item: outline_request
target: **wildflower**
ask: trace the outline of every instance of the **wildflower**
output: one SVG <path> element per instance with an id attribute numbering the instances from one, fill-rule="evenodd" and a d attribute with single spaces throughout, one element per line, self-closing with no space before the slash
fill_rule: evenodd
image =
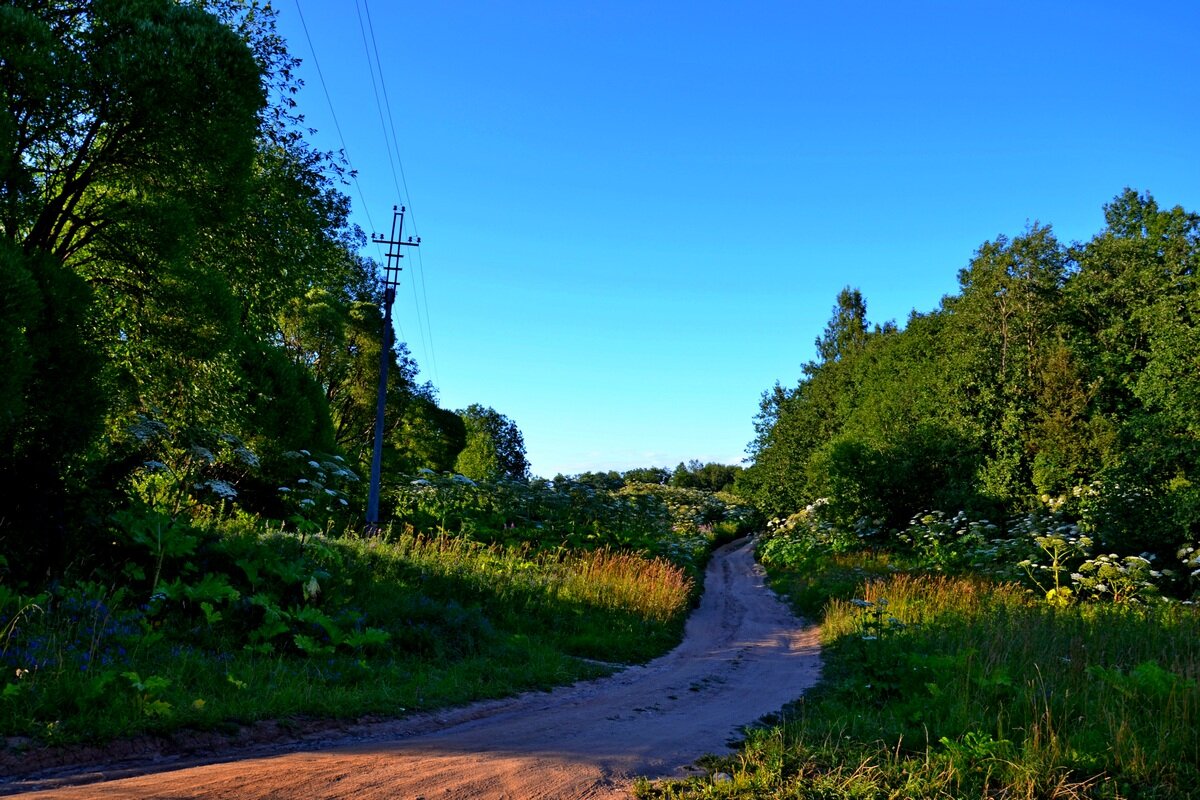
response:
<path id="1" fill-rule="evenodd" d="M 144 462 L 143 467 L 151 471 L 159 471 L 166 470 L 167 466 L 163 462 L 156 460 L 151 460 Z"/>
<path id="2" fill-rule="evenodd" d="M 159 421 L 151 419 L 143 415 L 139 414 L 135 423 L 131 425 L 129 431 L 139 442 L 147 442 L 167 434 L 168 430 L 166 425 Z"/>
<path id="3" fill-rule="evenodd" d="M 254 453 L 244 446 L 239 446 L 234 452 L 237 457 L 247 466 L 252 468 L 256 468 L 260 466 L 260 462 L 258 458 Z"/>
<path id="4" fill-rule="evenodd" d="M 209 464 L 215 463 L 215 457 L 211 451 L 199 445 L 193 445 L 190 449 L 193 455 Z"/>
<path id="5" fill-rule="evenodd" d="M 210 479 L 204 482 L 203 487 L 211 490 L 223 500 L 231 500 L 236 498 L 238 494 L 237 490 L 229 483 L 225 481 L 216 479 Z"/>
<path id="6" fill-rule="evenodd" d="M 315 460 L 308 461 L 308 465 L 314 469 L 318 469 L 319 470 L 321 465 Z"/>

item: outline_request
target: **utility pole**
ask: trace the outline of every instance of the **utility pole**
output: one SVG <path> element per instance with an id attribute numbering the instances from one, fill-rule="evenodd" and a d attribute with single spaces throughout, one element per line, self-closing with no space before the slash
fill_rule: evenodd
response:
<path id="1" fill-rule="evenodd" d="M 381 469 L 388 371 L 394 348 L 394 335 L 392 323 L 392 311 L 401 272 L 400 260 L 404 257 L 401 248 L 407 246 L 419 246 L 421 237 L 408 237 L 407 241 L 402 240 L 403 221 L 406 210 L 404 206 L 393 206 L 393 219 L 391 235 L 387 238 L 373 233 L 371 242 L 388 246 L 385 259 L 383 279 L 384 297 L 384 311 L 381 352 L 373 451 L 366 521 L 368 533 L 378 530 Z"/>

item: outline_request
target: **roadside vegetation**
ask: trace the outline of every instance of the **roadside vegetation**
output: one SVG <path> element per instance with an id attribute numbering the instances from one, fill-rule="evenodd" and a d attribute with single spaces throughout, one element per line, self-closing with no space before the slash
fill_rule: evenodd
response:
<path id="1" fill-rule="evenodd" d="M 797 611 L 822 622 L 824 680 L 771 724 L 750 731 L 736 755 L 706 761 L 710 777 L 640 787 L 639 796 L 659 798 L 760 797 L 821 798 L 1188 798 L 1200 779 L 1200 613 L 1193 603 L 1163 597 L 1193 567 L 1193 553 L 1181 552 L 1177 568 L 1150 569 L 1137 560 L 1113 567 L 1110 557 L 1094 558 L 1076 528 L 1050 513 L 1013 520 L 1011 536 L 990 523 L 930 514 L 916 519 L 901 533 L 912 544 L 887 551 L 863 547 L 860 537 L 803 515 L 759 542 L 758 552 L 776 588 L 792 599 Z"/>
<path id="2" fill-rule="evenodd" d="M 772 724 L 750 732 L 738 755 L 713 760 L 708 778 L 639 787 L 644 797 L 949 798 L 1188 798 L 1200 782 L 1200 615 L 1200 373 L 1196 360 L 1200 318 L 1200 216 L 1127 188 L 1104 208 L 1105 227 L 1090 241 L 1063 246 L 1045 224 L 982 244 L 959 274 L 959 289 L 928 313 L 913 312 L 905 323 L 868 324 L 863 294 L 847 286 L 796 385 L 778 385 L 763 395 L 751 465 L 737 477 L 737 488 L 773 520 L 757 551 L 774 584 L 801 613 L 822 624 L 826 678 Z"/>
<path id="3" fill-rule="evenodd" d="M 632 495 L 560 485 L 479 484 L 460 475 L 411 479 L 418 506 L 381 531 L 329 530 L 297 514 L 288 522 L 274 522 L 230 508 L 229 498 L 206 506 L 204 484 L 193 475 L 179 482 L 176 493 L 162 492 L 119 514 L 103 559 L 81 576 L 28 594 L 0 583 L 0 661 L 4 668 L 0 706 L 0 734 L 36 743 L 93 742 L 145 732 L 168 732 L 182 728 L 225 730 L 260 719 L 395 715 L 607 674 L 617 665 L 648 660 L 675 645 L 698 588 L 698 578 L 712 546 L 745 532 L 754 518 L 702 491 L 631 485 Z M 434 511 L 442 522 L 417 530 Z M 575 540 L 568 534 L 574 524 L 587 532 Z"/>
<path id="4" fill-rule="evenodd" d="M 0 529 L 0 755 L 13 764 L 22 748 L 190 728 L 229 730 L 252 720 L 390 715 L 560 683 L 652 658 L 676 641 L 712 545 L 752 526 L 757 516 L 712 496 L 732 482 L 736 468 L 701 464 L 544 481 L 531 476 L 521 431 L 513 420 L 483 403 L 444 409 L 404 343 L 384 334 L 380 266 L 363 255 L 366 235 L 349 221 L 348 167 L 338 154 L 315 151 L 296 103 L 298 63 L 277 31 L 272 6 L 252 0 L 92 0 L 67 4 L 17 0 L 0 6 Z M 382 454 L 381 527 L 364 529 L 380 362 L 388 363 Z"/>

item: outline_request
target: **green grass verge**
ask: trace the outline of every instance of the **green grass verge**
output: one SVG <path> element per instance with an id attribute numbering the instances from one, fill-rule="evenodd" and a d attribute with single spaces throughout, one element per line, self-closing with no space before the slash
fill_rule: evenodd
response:
<path id="1" fill-rule="evenodd" d="M 641 663 L 676 644 L 695 588 L 682 569 L 662 560 L 609 551 L 536 553 L 455 539 L 403 536 L 327 538 L 262 530 L 246 521 L 205 527 L 176 526 L 151 517 L 127 548 L 123 583 L 77 582 L 25 597 L 0 585 L 0 734 L 47 743 L 97 742 L 119 737 L 187 728 L 225 730 L 260 719 L 297 717 L 354 718 L 366 714 L 391 716 L 556 685 L 612 671 L 588 659 Z"/>
<path id="2" fill-rule="evenodd" d="M 782 723 L 751 732 L 738 754 L 706 762 L 714 777 L 639 786 L 642 798 L 1151 798 L 1173 800 L 1195 797 L 1200 776 L 1200 617 L 1193 606 L 1084 604 L 1055 609 L 1019 588 L 974 578 L 905 575 L 875 556 L 811 558 L 801 572 L 775 571 L 776 586 L 793 591 L 808 612 L 823 597 L 824 681 L 787 711 Z"/>

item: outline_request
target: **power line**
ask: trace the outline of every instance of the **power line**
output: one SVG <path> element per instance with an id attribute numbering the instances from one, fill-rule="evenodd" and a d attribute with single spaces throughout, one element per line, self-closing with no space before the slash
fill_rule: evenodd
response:
<path id="1" fill-rule="evenodd" d="M 363 23 L 363 10 L 356 1 L 356 12 L 372 85 L 375 101 L 395 190 L 400 197 L 407 201 L 412 201 L 406 182 L 401 194 L 400 180 L 397 175 L 397 162 L 400 162 L 400 170 L 403 171 L 394 125 L 393 123 L 391 141 L 388 136 L 388 122 L 385 118 L 384 111 L 385 105 L 390 119 L 391 112 L 386 90 L 386 84 L 372 25 L 371 30 L 370 42 L 368 42 L 367 26 Z M 427 306 L 424 316 L 416 294 L 417 288 L 415 279 L 413 283 L 414 307 L 426 363 L 431 365 L 431 336 L 425 335 L 430 326 L 422 320 L 428 317 Z M 383 103 L 379 100 L 381 87 L 384 95 Z M 412 226 L 414 233 L 418 233 L 414 218 Z M 376 59 L 372 63 L 372 49 Z M 370 22 L 369 9 L 367 9 L 368 23 Z M 376 73 L 378 73 L 378 85 L 376 81 Z M 393 147 L 396 153 L 393 158 Z"/>
<path id="2" fill-rule="evenodd" d="M 367 0 L 363 0 L 371 42 L 367 45 L 367 31 L 363 29 L 362 15 L 355 0 L 374 92 L 396 192 L 410 202 L 409 195 L 389 100 Z M 343 156 L 350 167 L 357 194 L 369 226 L 375 229 L 366 200 L 349 152 L 315 48 L 300 5 L 300 0 L 294 0 L 298 14 L 342 149 Z M 418 251 L 417 280 L 413 282 L 414 300 L 419 330 L 427 350 L 428 361 L 434 374 L 435 381 L 440 381 L 429 319 L 427 292 L 425 286 L 423 260 Z M 376 68 L 379 73 L 379 85 L 383 93 L 383 106 L 379 103 L 379 91 L 375 84 Z M 421 314 L 421 304 L 416 293 L 419 281 L 426 313 Z M 418 233 L 414 213 L 409 209 L 409 220 L 414 233 Z M 408 339 L 398 319 L 394 321 L 403 339 Z M 388 123 L 384 122 L 383 107 L 387 109 Z M 389 123 L 391 128 L 391 142 L 387 141 Z M 372 48 L 375 56 L 374 67 L 371 58 Z M 393 146 L 395 150 L 395 163 L 392 159 Z M 397 182 L 397 164 L 399 169 L 399 182 Z M 405 188 L 400 192 L 400 183 Z"/>
<path id="3" fill-rule="evenodd" d="M 350 168 L 350 173 L 353 180 L 369 224 L 374 230 L 374 225 L 360 184 L 343 135 L 337 117 L 317 56 L 300 4 L 299 0 L 295 0 L 296 8 L 313 58 L 313 62 L 323 89 L 335 128 L 342 146 L 342 152 L 345 159 Z"/>
<path id="4" fill-rule="evenodd" d="M 391 132 L 391 143 L 394 148 L 396 161 L 398 165 L 400 181 L 403 185 L 403 196 L 411 202 L 411 196 L 408 187 L 396 131 L 394 116 L 391 109 L 384 74 L 369 8 L 369 0 L 363 0 L 363 8 L 365 12 L 381 88 Z M 423 258 L 418 249 L 417 258 L 417 275 L 425 308 L 425 334 L 423 338 L 427 343 L 435 381 L 440 382 L 432 333 L 426 284 L 423 263 Z M 419 234 L 414 212 L 409 211 L 414 234 Z M 418 303 L 418 325 L 422 321 Z M 396 181 L 396 170 L 393 166 L 393 181 Z M 416 283 L 414 281 L 414 302 L 418 301 L 415 294 Z M 384 135 L 386 140 L 388 131 L 385 126 Z M 388 149 L 390 161 L 392 148 Z M 372 72 L 373 87 L 374 89 L 374 72 Z M 375 100 L 378 107 L 378 92 Z M 368 63 L 370 63 L 370 55 L 368 51 Z M 398 194 L 400 188 L 396 186 Z M 362 23 L 360 15 L 360 28 Z"/>

